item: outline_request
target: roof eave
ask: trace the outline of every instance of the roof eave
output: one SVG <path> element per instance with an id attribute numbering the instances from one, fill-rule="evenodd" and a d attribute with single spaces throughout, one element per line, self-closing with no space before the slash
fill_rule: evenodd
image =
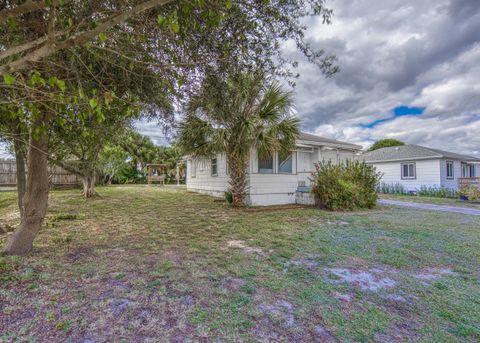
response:
<path id="1" fill-rule="evenodd" d="M 366 163 L 379 163 L 394 162 L 405 161 L 428 160 L 437 159 L 441 159 L 444 157 L 439 155 L 439 156 L 416 157 L 406 158 L 389 159 L 381 160 L 365 160 Z"/>
<path id="2" fill-rule="evenodd" d="M 359 151 L 363 148 L 361 146 L 352 144 L 345 143 L 345 144 L 341 143 L 321 142 L 317 141 L 301 140 L 297 140 L 297 144 L 302 144 L 314 146 L 324 146 L 340 148 L 346 149 L 348 150 Z"/>

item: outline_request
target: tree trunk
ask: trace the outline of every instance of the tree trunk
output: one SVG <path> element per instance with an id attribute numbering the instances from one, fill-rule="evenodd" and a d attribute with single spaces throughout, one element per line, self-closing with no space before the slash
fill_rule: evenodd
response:
<path id="1" fill-rule="evenodd" d="M 107 174 L 106 185 L 109 186 L 112 184 L 113 175 L 111 174 Z"/>
<path id="2" fill-rule="evenodd" d="M 83 193 L 84 197 L 89 198 L 94 197 L 96 193 L 95 188 L 95 172 L 91 173 L 87 173 L 87 175 L 82 176 L 83 189 Z"/>
<path id="3" fill-rule="evenodd" d="M 28 170 L 25 193 L 23 200 L 23 213 L 20 224 L 9 239 L 4 250 L 8 255 L 22 255 L 27 253 L 32 249 L 33 241 L 39 232 L 46 214 L 48 202 L 49 176 L 47 160 L 48 148 L 48 138 L 46 133 L 40 130 L 40 133 L 32 134 L 46 122 L 46 116 L 33 123 L 28 151 Z"/>
<path id="4" fill-rule="evenodd" d="M 26 186 L 26 176 L 25 165 L 26 161 L 25 157 L 25 147 L 23 143 L 19 139 L 21 132 L 19 128 L 15 128 L 15 134 L 14 143 L 13 141 L 16 163 L 16 181 L 17 187 L 18 205 L 21 217 L 24 211 L 23 205 L 23 199 L 25 194 Z"/>
<path id="5" fill-rule="evenodd" d="M 247 170 L 248 162 L 246 156 L 228 156 L 229 165 L 230 169 L 230 177 L 229 181 L 230 189 L 233 197 L 233 201 L 232 205 L 236 207 L 242 207 L 246 205 L 247 187 Z"/>

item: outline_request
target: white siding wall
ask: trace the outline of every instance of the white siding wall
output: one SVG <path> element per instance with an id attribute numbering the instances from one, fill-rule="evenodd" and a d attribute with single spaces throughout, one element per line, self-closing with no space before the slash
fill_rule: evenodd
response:
<path id="1" fill-rule="evenodd" d="M 453 160 L 443 159 L 440 162 L 440 164 L 441 186 L 449 188 L 456 190 L 458 190 L 458 178 L 461 178 L 461 161 L 457 160 Z M 447 161 L 452 161 L 454 164 L 454 178 L 452 179 L 447 179 L 446 175 L 447 171 Z"/>
<path id="2" fill-rule="evenodd" d="M 299 181 L 306 181 L 307 174 L 296 174 L 291 175 L 281 174 L 250 174 L 249 203 L 252 205 L 264 205 L 287 204 L 291 204 L 295 203 L 295 193 Z"/>
<path id="3" fill-rule="evenodd" d="M 332 150 L 320 151 L 317 147 L 312 153 L 298 152 L 293 153 L 292 169 L 292 174 L 281 174 L 277 173 L 278 163 L 278 153 L 274 157 L 274 173 L 266 174 L 258 174 L 258 158 L 255 150 L 251 151 L 248 170 L 249 176 L 249 193 L 248 202 L 252 205 L 270 205 L 295 203 L 295 192 L 300 182 L 305 182 L 306 186 L 310 185 L 309 177 L 314 170 L 314 164 L 323 159 L 330 159 L 335 163 L 339 160 L 354 157 L 354 153 L 346 150 Z M 202 159 L 196 161 L 195 177 L 192 177 L 193 159 L 187 159 L 187 190 L 194 191 L 220 197 L 224 197 L 224 193 L 228 188 L 228 175 L 226 175 L 226 159 L 224 155 L 218 155 L 218 176 L 211 176 L 211 164 L 210 160 Z"/>
<path id="4" fill-rule="evenodd" d="M 307 187 L 311 184 L 309 179 L 314 169 L 314 164 L 324 159 L 326 160 L 331 159 L 335 164 L 339 160 L 344 160 L 347 158 L 354 158 L 354 153 L 347 150 L 323 150 L 316 148 L 311 152 L 298 152 L 294 153 L 293 162 L 293 174 L 261 174 L 257 173 L 258 162 L 255 150 L 251 152 L 249 201 L 251 205 L 263 205 L 286 204 L 295 203 L 295 193 L 300 181 L 304 182 Z M 277 163 L 275 158 L 275 169 Z"/>
<path id="5" fill-rule="evenodd" d="M 356 159 L 356 155 L 353 151 L 338 149 L 329 150 L 319 149 L 315 149 L 315 153 L 318 158 L 315 162 L 325 160 L 325 161 L 329 161 L 329 160 L 334 163 L 344 162 L 347 160 L 351 160 Z"/>
<path id="6" fill-rule="evenodd" d="M 274 154 L 274 173 L 264 174 L 258 173 L 258 157 L 256 151 L 252 150 L 250 156 L 249 196 L 248 201 L 250 205 L 270 205 L 295 203 L 295 193 L 299 181 L 307 181 L 307 178 L 311 171 L 310 153 L 308 154 L 293 152 L 292 170 L 292 174 L 279 174 L 277 169 L 278 165 L 278 153 Z M 302 170 L 306 169 L 308 172 L 297 173 L 298 169 Z M 300 154 L 300 158 L 299 163 L 302 169 L 298 168 L 297 163 Z"/>
<path id="7" fill-rule="evenodd" d="M 407 191 L 419 190 L 422 185 L 432 187 L 441 187 L 440 166 L 440 162 L 439 158 L 434 160 L 423 160 L 411 161 L 416 163 L 416 179 L 401 179 L 401 162 L 392 162 L 372 163 L 376 168 L 376 169 L 384 174 L 380 181 L 389 184 L 394 184 L 399 183 L 403 185 Z"/>
<path id="8" fill-rule="evenodd" d="M 297 152 L 297 169 L 299 173 L 304 173 L 304 172 L 308 173 L 312 171 L 312 167 L 313 163 L 312 160 L 313 154 L 309 152 L 304 152 L 301 151 Z"/>
<path id="9" fill-rule="evenodd" d="M 226 160 L 225 155 L 219 154 L 217 157 L 217 176 L 211 176 L 211 159 L 195 159 L 197 160 L 189 159 L 187 161 L 187 178 L 186 182 L 188 190 L 211 195 L 219 197 L 223 197 L 228 187 L 228 176 L 226 173 Z M 192 164 L 195 163 L 195 176 L 192 176 Z"/>
<path id="10" fill-rule="evenodd" d="M 315 150 L 318 155 L 318 161 L 330 161 L 335 164 L 339 162 L 339 158 L 338 154 L 336 150 L 329 150 L 315 149 Z"/>

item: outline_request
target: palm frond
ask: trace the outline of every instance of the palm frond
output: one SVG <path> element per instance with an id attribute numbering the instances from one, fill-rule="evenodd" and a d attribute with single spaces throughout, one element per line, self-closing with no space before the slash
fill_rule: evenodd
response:
<path id="1" fill-rule="evenodd" d="M 187 154 L 196 157 L 210 157 L 219 152 L 224 150 L 225 133 L 223 129 L 214 127 L 211 123 L 206 120 L 204 120 L 193 114 L 189 114 L 179 125 L 179 132 L 178 145 L 181 149 L 183 154 Z"/>
<path id="2" fill-rule="evenodd" d="M 280 120 L 282 117 L 290 115 L 290 113 L 293 108 L 293 92 L 284 90 L 281 85 L 276 82 L 267 86 L 264 93 L 258 108 L 258 115 L 260 119 L 274 122 Z"/>
<path id="3" fill-rule="evenodd" d="M 263 155 L 269 154 L 277 150 L 287 151 L 293 149 L 299 132 L 299 120 L 292 116 L 293 100 L 293 92 L 284 89 L 278 82 L 266 82 L 264 76 L 260 74 L 244 74 L 240 73 L 223 80 L 219 75 L 210 76 L 198 96 L 193 98 L 189 107 L 189 113 L 180 126 L 180 137 L 179 144 L 185 153 L 197 156 L 210 156 L 215 153 L 220 152 L 233 153 L 238 156 L 247 156 L 253 146 Z"/>

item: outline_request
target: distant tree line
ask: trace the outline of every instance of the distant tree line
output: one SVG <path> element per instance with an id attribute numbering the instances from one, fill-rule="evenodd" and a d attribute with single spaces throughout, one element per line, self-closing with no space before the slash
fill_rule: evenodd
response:
<path id="1" fill-rule="evenodd" d="M 395 139 L 387 138 L 389 139 L 385 139 L 377 140 L 368 150 L 368 151 L 372 151 L 387 147 L 401 146 L 406 144 L 403 142 Z"/>

